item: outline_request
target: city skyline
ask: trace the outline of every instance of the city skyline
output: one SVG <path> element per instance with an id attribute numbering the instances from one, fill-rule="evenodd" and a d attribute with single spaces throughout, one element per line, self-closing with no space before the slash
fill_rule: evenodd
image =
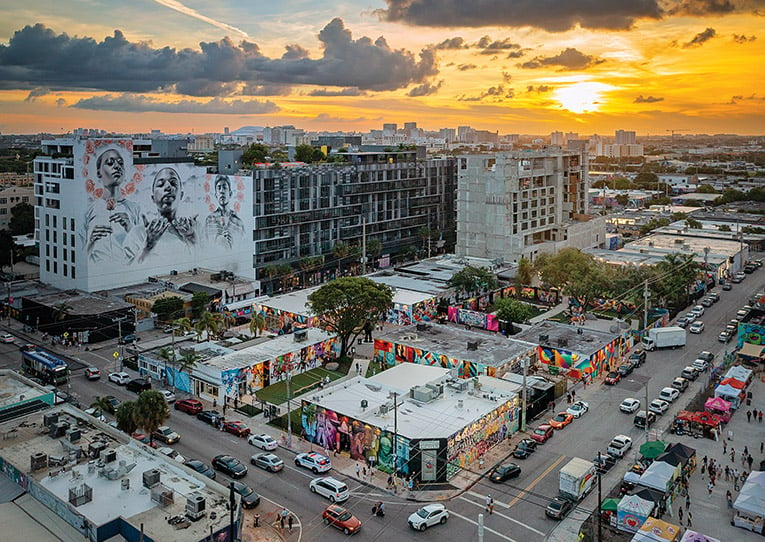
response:
<path id="1" fill-rule="evenodd" d="M 125 6 L 98 0 L 88 2 L 30 0 L 21 6 L 3 6 L 0 27 L 0 133 L 67 132 L 86 125 L 116 132 L 222 132 L 222 127 L 295 125 L 308 130 L 368 131 L 389 123 L 415 122 L 429 130 L 463 125 L 503 133 L 547 134 L 558 130 L 612 135 L 618 129 L 635 130 L 640 136 L 676 133 L 728 133 L 762 135 L 765 116 L 765 99 L 757 87 L 765 47 L 759 32 L 765 15 L 757 1 L 684 0 L 574 3 L 487 0 L 481 7 L 444 0 L 376 0 L 363 4 L 337 2 L 321 5 L 295 0 L 267 6 L 242 6 L 229 0 L 214 3 L 168 0 L 141 0 Z"/>

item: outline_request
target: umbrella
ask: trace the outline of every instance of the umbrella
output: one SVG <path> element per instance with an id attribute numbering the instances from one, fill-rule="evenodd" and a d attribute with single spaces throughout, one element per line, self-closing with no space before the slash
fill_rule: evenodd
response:
<path id="1" fill-rule="evenodd" d="M 612 498 L 604 499 L 601 505 L 601 511 L 617 511 L 619 499 Z"/>
<path id="2" fill-rule="evenodd" d="M 655 458 L 662 454 L 665 450 L 667 446 L 665 442 L 660 441 L 649 441 L 641 445 L 639 449 L 640 454 L 644 457 L 651 459 Z"/>

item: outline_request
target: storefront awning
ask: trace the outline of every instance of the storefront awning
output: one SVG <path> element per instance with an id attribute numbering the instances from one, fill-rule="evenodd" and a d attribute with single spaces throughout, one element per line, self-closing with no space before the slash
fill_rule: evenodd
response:
<path id="1" fill-rule="evenodd" d="M 745 356 L 758 358 L 762 357 L 762 352 L 765 346 L 745 342 L 742 346 L 738 353 Z"/>

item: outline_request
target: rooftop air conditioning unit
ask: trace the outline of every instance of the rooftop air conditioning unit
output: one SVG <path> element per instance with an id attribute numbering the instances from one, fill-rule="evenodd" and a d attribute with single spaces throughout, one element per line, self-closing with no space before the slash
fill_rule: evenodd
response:
<path id="1" fill-rule="evenodd" d="M 546 343 L 549 339 L 549 335 L 547 334 L 540 334 L 539 337 L 539 342 L 542 343 Z"/>
<path id="2" fill-rule="evenodd" d="M 204 496 L 198 493 L 192 493 L 187 498 L 185 512 L 187 517 L 193 521 L 197 521 L 206 515 L 206 502 Z"/>
<path id="3" fill-rule="evenodd" d="M 46 454 L 42 452 L 37 452 L 32 454 L 30 458 L 31 467 L 30 468 L 31 471 L 35 471 L 47 467 L 48 462 L 48 458 Z"/>
<path id="4" fill-rule="evenodd" d="M 157 469 L 151 469 L 144 472 L 142 476 L 142 482 L 144 487 L 148 488 L 152 488 L 160 483 L 160 471 Z"/>
<path id="5" fill-rule="evenodd" d="M 307 329 L 296 329 L 294 332 L 294 342 L 302 342 L 306 341 L 308 337 L 308 333 Z"/>
<path id="6" fill-rule="evenodd" d="M 467 350 L 470 351 L 477 351 L 478 349 L 479 342 L 477 341 L 468 341 L 467 344 Z"/>

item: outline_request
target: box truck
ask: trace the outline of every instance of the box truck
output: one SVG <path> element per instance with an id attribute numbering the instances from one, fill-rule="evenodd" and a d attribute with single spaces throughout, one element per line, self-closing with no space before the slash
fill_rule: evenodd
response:
<path id="1" fill-rule="evenodd" d="M 680 327 L 675 326 L 649 329 L 643 337 L 642 341 L 645 348 L 650 351 L 660 348 L 674 348 L 686 345 L 686 330 Z"/>
<path id="2" fill-rule="evenodd" d="M 591 490 L 596 479 L 596 467 L 593 462 L 578 458 L 573 458 L 560 470 L 559 479 L 559 490 L 560 494 L 576 502 L 582 500 Z"/>

